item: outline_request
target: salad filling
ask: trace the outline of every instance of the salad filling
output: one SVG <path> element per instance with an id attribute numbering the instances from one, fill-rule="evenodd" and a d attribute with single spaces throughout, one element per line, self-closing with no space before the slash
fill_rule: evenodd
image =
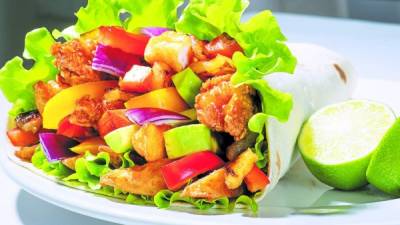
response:
<path id="1" fill-rule="evenodd" d="M 10 113 L 16 124 L 7 133 L 12 144 L 19 148 L 15 153 L 17 157 L 64 181 L 68 185 L 124 199 L 128 202 L 139 204 L 153 203 L 163 209 L 175 202 L 186 202 L 203 209 L 217 206 L 229 208 L 238 203 L 256 207 L 253 198 L 268 186 L 268 153 L 265 135 L 265 125 L 267 118 L 271 116 L 283 121 L 288 119 L 292 105 L 291 96 L 271 88 L 262 77 L 274 72 L 293 72 L 297 62 L 284 43 L 285 39 L 270 11 L 263 11 L 246 22 L 240 22 L 241 15 L 248 5 L 246 0 L 229 0 L 217 1 L 191 0 L 178 20 L 177 9 L 184 1 L 176 0 L 121 1 L 89 0 L 88 5 L 77 12 L 78 23 L 62 32 L 55 30 L 52 35 L 46 28 L 37 29 L 27 34 L 24 59 L 17 57 L 9 61 L 0 71 L 0 87 L 4 94 L 14 106 Z M 31 59 L 35 62 L 31 69 L 25 69 L 22 62 L 26 59 Z M 128 14 L 128 18 L 122 19 L 121 12 Z"/>

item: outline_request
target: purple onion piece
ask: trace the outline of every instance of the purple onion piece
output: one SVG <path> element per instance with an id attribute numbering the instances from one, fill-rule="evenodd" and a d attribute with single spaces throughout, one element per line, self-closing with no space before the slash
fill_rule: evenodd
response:
<path id="1" fill-rule="evenodd" d="M 92 67 L 94 70 L 104 72 L 116 76 L 123 76 L 131 69 L 133 65 L 140 65 L 141 63 L 140 57 L 132 54 L 127 53 L 122 50 L 104 45 L 98 44 L 92 64 Z"/>
<path id="2" fill-rule="evenodd" d="M 165 32 L 169 31 L 169 29 L 160 27 L 146 27 L 141 29 L 141 33 L 146 35 L 150 37 L 152 37 L 159 36 Z"/>
<path id="3" fill-rule="evenodd" d="M 80 143 L 75 140 L 55 133 L 49 133 L 45 132 L 47 133 L 40 133 L 39 135 L 39 139 L 44 152 L 49 162 L 54 162 L 59 161 L 66 158 L 72 157 L 78 155 L 69 149 L 79 144 Z"/>
<path id="4" fill-rule="evenodd" d="M 181 114 L 174 112 L 162 109 L 154 108 L 138 108 L 134 109 L 128 109 L 125 115 L 128 117 L 129 120 L 139 125 L 143 125 L 147 123 L 152 123 L 157 125 L 161 125 L 165 124 L 172 125 L 179 123 L 183 123 L 191 121 L 191 119 Z"/>

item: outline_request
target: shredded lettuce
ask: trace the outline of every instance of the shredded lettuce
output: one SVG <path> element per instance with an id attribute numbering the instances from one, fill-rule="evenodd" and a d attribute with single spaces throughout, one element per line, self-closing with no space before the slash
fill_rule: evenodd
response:
<path id="1" fill-rule="evenodd" d="M 41 147 L 39 146 L 32 157 L 32 164 L 37 168 L 45 172 L 46 174 L 57 177 L 61 179 L 66 177 L 73 173 L 73 171 L 68 168 L 61 163 L 60 162 L 50 163 L 47 159 Z"/>
<path id="2" fill-rule="evenodd" d="M 223 33 L 227 33 L 232 36 L 238 32 L 240 20 L 243 13 L 249 4 L 249 0 L 191 0 L 183 12 L 181 17 L 175 26 L 177 31 L 194 35 L 201 40 L 211 40 Z"/>
<path id="3" fill-rule="evenodd" d="M 53 63 L 54 58 L 51 54 L 51 45 L 55 42 L 49 31 L 45 28 L 40 28 L 32 31 L 27 34 L 25 40 L 25 48 L 23 56 L 27 59 L 30 59 L 34 61 L 34 66 L 30 69 L 25 69 L 23 64 L 24 60 L 20 57 L 16 57 L 7 62 L 0 70 L 0 88 L 9 102 L 14 103 L 13 107 L 9 113 L 11 116 L 15 116 L 20 113 L 29 111 L 36 108 L 34 98 L 34 94 L 33 85 L 40 80 L 47 81 L 55 78 L 55 76 L 58 72 Z"/>

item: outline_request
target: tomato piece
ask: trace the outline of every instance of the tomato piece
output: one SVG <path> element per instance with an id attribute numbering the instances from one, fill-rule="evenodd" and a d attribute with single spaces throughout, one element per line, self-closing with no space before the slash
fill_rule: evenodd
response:
<path id="1" fill-rule="evenodd" d="M 253 168 L 248 175 L 247 174 L 244 180 L 246 184 L 247 188 L 250 192 L 254 193 L 258 191 L 263 190 L 270 182 L 268 177 L 262 170 L 257 167 L 257 165 L 254 165 Z"/>
<path id="2" fill-rule="evenodd" d="M 174 191 L 178 190 L 191 180 L 193 178 L 203 173 L 217 169 L 224 165 L 224 161 L 218 157 L 214 152 L 207 151 L 195 153 L 190 155 L 163 166 L 161 170 L 166 184 L 169 189 Z"/>
<path id="3" fill-rule="evenodd" d="M 7 135 L 9 139 L 14 146 L 21 147 L 26 147 L 34 145 L 38 143 L 39 143 L 39 139 L 38 134 L 35 134 L 31 132 L 27 132 L 22 130 L 18 128 L 14 128 L 14 129 L 7 131 Z"/>
<path id="4" fill-rule="evenodd" d="M 243 52 L 243 50 L 239 44 L 238 45 L 237 41 L 231 38 L 226 35 L 220 35 L 207 44 L 205 46 L 206 53 L 208 57 L 213 58 L 214 58 L 218 55 L 222 55 L 231 58 L 236 51 Z"/>
<path id="5" fill-rule="evenodd" d="M 150 37 L 146 35 L 142 34 L 135 34 L 126 32 L 123 28 L 119 27 L 100 27 L 99 30 L 99 43 L 111 47 L 120 49 L 128 53 L 140 56 L 144 56 L 144 52 Z"/>
<path id="6" fill-rule="evenodd" d="M 109 133 L 119 128 L 131 125 L 132 123 L 125 115 L 125 110 L 107 110 L 103 115 L 98 122 L 98 131 L 101 137 L 103 137 Z"/>
<path id="7" fill-rule="evenodd" d="M 176 112 L 181 112 L 189 108 L 186 103 L 179 94 L 176 89 L 171 87 L 172 88 L 167 88 L 159 89 L 131 99 L 125 103 L 126 108 L 130 109 L 135 108 L 157 108 L 171 111 Z"/>
<path id="8" fill-rule="evenodd" d="M 79 126 L 79 125 L 72 124 L 69 120 L 69 116 L 67 116 L 60 122 L 59 127 L 56 133 L 70 138 L 76 138 L 80 139 L 83 138 L 92 137 L 94 134 L 94 132 L 92 128 Z"/>

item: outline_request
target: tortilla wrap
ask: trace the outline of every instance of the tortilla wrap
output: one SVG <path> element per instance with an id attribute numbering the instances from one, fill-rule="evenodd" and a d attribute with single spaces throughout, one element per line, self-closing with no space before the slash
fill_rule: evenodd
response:
<path id="1" fill-rule="evenodd" d="M 296 142 L 301 128 L 303 124 L 312 113 L 325 106 L 333 103 L 343 101 L 350 98 L 355 82 L 354 71 L 350 63 L 342 57 L 331 51 L 315 45 L 307 44 L 288 44 L 291 50 L 298 60 L 298 65 L 294 74 L 276 73 L 264 77 L 272 87 L 285 92 L 292 94 L 294 103 L 293 108 L 288 121 L 284 123 L 279 121 L 272 117 L 268 119 L 267 126 L 268 158 L 268 172 L 270 183 L 262 194 L 257 196 L 255 200 L 260 200 L 277 185 L 278 181 L 283 177 L 293 163 L 296 161 L 298 154 L 295 150 Z M 36 173 L 61 184 L 82 190 L 94 192 L 85 185 L 71 185 L 54 177 L 47 175 L 29 163 L 22 161 L 14 155 L 14 148 L 9 148 L 9 158 L 18 164 Z M 187 204 L 178 204 L 173 205 L 182 206 L 190 206 Z"/>
<path id="2" fill-rule="evenodd" d="M 298 63 L 294 74 L 276 73 L 269 75 L 265 77 L 271 87 L 291 94 L 293 98 L 293 107 L 288 121 L 283 123 L 272 117 L 268 118 L 266 130 L 268 149 L 268 173 L 270 182 L 263 194 L 256 200 L 261 200 L 264 196 L 276 186 L 278 182 L 285 174 L 298 158 L 298 152 L 295 150 L 298 137 L 303 123 L 316 111 L 325 106 L 350 99 L 355 86 L 355 72 L 350 62 L 341 56 L 334 52 L 319 46 L 311 44 L 303 44 L 293 43 L 288 45 L 293 54 L 297 57 Z"/>

